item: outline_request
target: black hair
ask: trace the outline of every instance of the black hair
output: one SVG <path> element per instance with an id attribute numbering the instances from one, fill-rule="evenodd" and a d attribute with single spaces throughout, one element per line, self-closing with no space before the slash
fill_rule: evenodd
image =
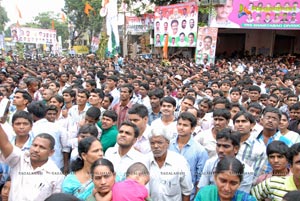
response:
<path id="1" fill-rule="evenodd" d="M 128 110 L 128 114 L 135 114 L 142 118 L 147 117 L 148 117 L 148 110 L 146 106 L 142 104 L 135 104 Z"/>
<path id="2" fill-rule="evenodd" d="M 231 171 L 231 172 L 239 177 L 240 181 L 241 182 L 243 178 L 244 169 L 244 165 L 237 159 L 234 157 L 225 156 L 225 157 L 221 159 L 218 163 L 216 167 L 215 172 L 216 175 L 222 173 L 226 171 Z"/>
<path id="3" fill-rule="evenodd" d="M 82 154 L 88 152 L 91 146 L 94 141 L 98 141 L 98 139 L 93 136 L 89 136 L 91 137 L 87 137 L 81 140 L 78 145 L 78 156 L 76 160 L 71 163 L 71 171 L 75 172 L 82 169 L 84 165 L 84 160 L 82 158 Z"/>
<path id="4" fill-rule="evenodd" d="M 23 98 L 24 99 L 28 101 L 27 105 L 28 104 L 32 102 L 32 98 L 30 94 L 29 95 L 28 91 L 19 89 L 19 90 L 16 91 L 15 94 L 17 93 L 21 93 Z"/>
<path id="5" fill-rule="evenodd" d="M 106 97 L 109 99 L 110 103 L 112 103 L 114 99 L 114 97 L 113 96 L 109 94 L 105 94 L 103 98 L 103 100 L 105 96 Z"/>
<path id="6" fill-rule="evenodd" d="M 300 191 L 296 190 L 292 191 L 291 191 L 287 193 L 283 196 L 283 200 L 286 201 L 299 201 L 300 199 Z"/>
<path id="7" fill-rule="evenodd" d="M 86 80 L 86 83 L 89 83 L 91 86 L 96 88 L 97 86 L 96 81 L 94 80 Z"/>
<path id="8" fill-rule="evenodd" d="M 112 119 L 114 123 L 115 122 L 116 122 L 118 118 L 118 116 L 116 112 L 112 110 L 106 110 L 103 114 L 103 118 L 104 116 Z"/>
<path id="9" fill-rule="evenodd" d="M 78 135 L 83 134 L 84 134 L 88 133 L 95 137 L 98 137 L 98 130 L 96 126 L 92 124 L 87 124 L 83 125 L 83 126 L 79 128 L 78 133 Z"/>
<path id="10" fill-rule="evenodd" d="M 21 118 L 25 119 L 29 121 L 32 126 L 33 122 L 33 119 L 31 115 L 26 111 L 16 111 L 16 112 L 12 117 L 12 124 L 14 124 L 14 123 L 17 119 Z"/>
<path id="11" fill-rule="evenodd" d="M 109 172 L 113 174 L 115 173 L 113 163 L 107 159 L 103 158 L 96 160 L 91 166 L 91 175 L 93 179 L 94 175 L 94 171 L 96 167 L 101 166 L 105 166 L 111 171 Z"/>
<path id="12" fill-rule="evenodd" d="M 71 97 L 75 98 L 76 97 L 76 93 L 73 89 L 72 91 L 72 88 L 69 88 L 65 89 L 62 93 L 62 94 L 66 93 L 70 95 Z"/>
<path id="13" fill-rule="evenodd" d="M 252 124 L 256 123 L 255 122 L 255 118 L 248 112 L 246 111 L 242 111 L 242 110 L 236 114 L 233 118 L 233 123 L 235 123 L 238 117 L 239 118 L 240 116 L 244 116 L 246 120 L 247 120 Z"/>
<path id="14" fill-rule="evenodd" d="M 90 92 L 88 90 L 84 89 L 78 89 L 77 95 L 78 94 L 85 94 L 87 98 L 88 99 L 90 95 Z"/>
<path id="15" fill-rule="evenodd" d="M 27 106 L 27 108 L 28 112 L 32 114 L 38 118 L 40 119 L 45 117 L 46 113 L 46 109 L 47 109 L 45 104 L 41 101 L 35 101 L 31 103 Z"/>
<path id="16" fill-rule="evenodd" d="M 288 160 L 291 166 L 293 166 L 293 158 L 299 154 L 300 152 L 300 143 L 296 143 L 292 145 L 289 149 L 288 156 Z"/>
<path id="17" fill-rule="evenodd" d="M 300 103 L 296 103 L 292 105 L 291 105 L 289 109 L 289 111 L 294 110 L 300 110 Z"/>
<path id="18" fill-rule="evenodd" d="M 46 108 L 46 114 L 49 110 L 54 111 L 57 113 L 58 113 L 58 108 L 54 105 L 47 105 Z"/>
<path id="19" fill-rule="evenodd" d="M 231 103 L 231 109 L 235 107 L 238 108 L 239 108 L 240 111 L 245 111 L 245 109 L 241 104 L 237 103 Z"/>
<path id="20" fill-rule="evenodd" d="M 262 107 L 259 103 L 255 102 L 251 102 L 248 106 L 248 111 L 250 108 L 254 108 L 260 110 L 260 113 L 262 113 L 263 109 Z"/>
<path id="21" fill-rule="evenodd" d="M 149 98 L 151 98 L 153 96 L 158 97 L 156 98 L 162 99 L 164 96 L 164 91 L 162 89 L 158 88 L 151 90 L 148 94 Z"/>
<path id="22" fill-rule="evenodd" d="M 198 104 L 198 108 L 200 104 L 203 103 L 207 104 L 208 106 L 208 110 L 210 111 L 211 110 L 213 105 L 212 101 L 208 98 L 204 98 L 200 100 Z"/>
<path id="23" fill-rule="evenodd" d="M 267 145 L 267 147 L 266 151 L 268 158 L 270 154 L 277 153 L 281 155 L 283 155 L 287 158 L 288 156 L 289 148 L 284 142 L 275 140 L 276 141 L 274 141 Z"/>
<path id="24" fill-rule="evenodd" d="M 217 132 L 216 139 L 217 140 L 225 138 L 226 140 L 230 140 L 231 141 L 233 146 L 237 146 L 240 147 L 241 136 L 240 133 L 229 128 L 225 128 Z"/>
<path id="25" fill-rule="evenodd" d="M 41 138 L 49 140 L 50 146 L 50 148 L 49 146 L 50 150 L 53 150 L 55 145 L 55 140 L 53 136 L 47 133 L 43 133 L 39 134 L 35 137 L 33 141 L 37 138 Z"/>
<path id="26" fill-rule="evenodd" d="M 257 91 L 257 92 L 261 93 L 261 88 L 259 86 L 255 85 L 251 85 L 249 88 L 249 92 L 252 91 Z"/>
<path id="27" fill-rule="evenodd" d="M 241 91 L 238 87 L 234 87 L 230 90 L 230 94 L 234 93 L 232 92 L 238 92 L 241 96 Z"/>
<path id="28" fill-rule="evenodd" d="M 120 131 L 120 129 L 123 125 L 131 127 L 134 129 L 134 136 L 136 139 L 139 135 L 139 129 L 134 123 L 127 121 L 123 121 L 125 122 L 122 122 L 119 128 Z"/>
<path id="29" fill-rule="evenodd" d="M 80 199 L 70 194 L 62 193 L 55 193 L 51 194 L 47 199 L 46 197 L 45 201 L 56 201 L 60 200 L 67 201 L 80 201 Z"/>
<path id="30" fill-rule="evenodd" d="M 176 107 L 176 101 L 173 97 L 169 96 L 165 97 L 163 97 L 160 102 L 160 105 L 164 104 L 162 103 L 164 102 L 169 103 L 173 105 L 173 107 Z"/>
<path id="31" fill-rule="evenodd" d="M 179 119 L 186 120 L 188 120 L 190 123 L 192 128 L 194 128 L 197 124 L 197 119 L 194 115 L 189 112 L 184 112 L 180 113 L 180 114 L 177 121 L 177 123 Z"/>
<path id="32" fill-rule="evenodd" d="M 261 94 L 259 99 L 268 99 L 269 97 L 269 95 L 267 94 Z"/>
<path id="33" fill-rule="evenodd" d="M 97 88 L 93 88 L 90 93 L 95 93 L 100 97 L 98 98 L 103 99 L 104 98 L 104 94 L 103 90 Z"/>
<path id="34" fill-rule="evenodd" d="M 87 110 L 85 115 L 92 118 L 96 120 L 98 120 L 101 114 L 101 112 L 99 108 L 97 107 L 93 107 L 93 106 L 91 107 Z"/>
<path id="35" fill-rule="evenodd" d="M 131 94 L 133 92 L 134 88 L 132 85 L 133 84 L 124 84 L 120 86 L 120 90 L 123 88 L 127 88 L 129 93 Z"/>
<path id="36" fill-rule="evenodd" d="M 55 95 L 51 97 L 50 100 L 53 98 L 57 100 L 59 103 L 63 103 L 61 107 L 63 107 L 64 102 L 64 98 L 60 95 Z"/>
<path id="37" fill-rule="evenodd" d="M 265 108 L 264 107 L 263 114 L 264 115 L 269 112 L 270 113 L 274 113 L 278 115 L 279 121 L 281 118 L 281 113 L 279 109 L 277 108 L 272 107 L 268 106 Z"/>
<path id="38" fill-rule="evenodd" d="M 146 91 L 150 90 L 149 89 L 149 84 L 147 83 L 141 83 L 140 86 L 141 87 L 145 88 Z"/>
<path id="39" fill-rule="evenodd" d="M 230 110 L 231 108 L 231 104 L 229 100 L 227 98 L 223 97 L 217 97 L 213 99 L 213 105 L 215 108 L 215 105 L 220 104 L 224 104 L 226 109 Z"/>
<path id="40" fill-rule="evenodd" d="M 195 98 L 193 96 L 187 95 L 186 97 L 185 95 L 182 101 L 187 100 L 185 99 L 192 101 L 194 105 L 195 103 Z"/>
<path id="41" fill-rule="evenodd" d="M 231 114 L 229 110 L 227 109 L 217 109 L 213 111 L 213 117 L 215 117 L 219 116 L 223 117 L 227 120 L 230 120 L 231 116 Z"/>

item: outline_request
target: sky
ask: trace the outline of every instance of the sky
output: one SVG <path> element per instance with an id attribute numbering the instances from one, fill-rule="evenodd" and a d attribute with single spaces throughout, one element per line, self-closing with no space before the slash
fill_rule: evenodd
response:
<path id="1" fill-rule="evenodd" d="M 64 6 L 64 0 L 0 0 L 1 2 L 2 7 L 4 7 L 10 20 L 11 21 L 5 25 L 8 26 L 13 23 L 17 23 L 17 19 L 21 25 L 27 22 L 29 22 L 33 21 L 33 18 L 38 15 L 38 13 L 50 11 L 54 11 L 56 13 L 61 13 L 61 10 Z M 17 6 L 22 14 L 22 18 L 20 20 L 18 15 Z"/>

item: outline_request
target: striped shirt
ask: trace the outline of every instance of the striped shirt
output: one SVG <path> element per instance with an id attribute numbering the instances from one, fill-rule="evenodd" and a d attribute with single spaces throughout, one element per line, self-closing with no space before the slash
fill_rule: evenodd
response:
<path id="1" fill-rule="evenodd" d="M 267 179 L 255 186 L 251 189 L 251 194 L 258 200 L 263 200 L 267 198 L 268 198 L 274 201 L 280 201 L 283 199 L 284 195 L 290 191 L 298 190 L 294 182 L 293 176 L 279 177 L 274 176 L 276 177 L 271 177 Z"/>
<path id="2" fill-rule="evenodd" d="M 258 178 L 258 176 L 264 173 L 267 167 L 267 159 L 266 150 L 265 146 L 258 142 L 255 138 L 251 137 L 249 137 L 246 141 L 242 142 L 239 151 L 237 155 L 237 158 L 241 161 L 242 161 L 254 169 L 254 179 Z"/>

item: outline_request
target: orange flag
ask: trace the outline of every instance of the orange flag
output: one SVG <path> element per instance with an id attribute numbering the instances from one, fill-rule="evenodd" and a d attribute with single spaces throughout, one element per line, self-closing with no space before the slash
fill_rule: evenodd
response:
<path id="1" fill-rule="evenodd" d="M 22 15 L 20 10 L 18 6 L 16 4 L 16 8 L 18 13 L 19 18 L 22 18 Z"/>
<path id="2" fill-rule="evenodd" d="M 62 13 L 61 18 L 64 23 L 66 20 L 64 13 Z"/>
<path id="3" fill-rule="evenodd" d="M 20 27 L 19 21 L 17 19 L 16 27 Z"/>
<path id="4" fill-rule="evenodd" d="M 163 51 L 163 58 L 166 59 L 168 58 L 168 36 L 167 34 L 164 42 Z"/>
<path id="5" fill-rule="evenodd" d="M 52 27 L 52 30 L 56 29 L 55 28 L 54 20 L 53 19 L 51 23 Z"/>
<path id="6" fill-rule="evenodd" d="M 89 15 L 90 10 L 94 10 L 94 8 L 88 3 L 86 3 L 85 6 L 84 11 L 86 15 L 87 13 L 88 17 Z"/>

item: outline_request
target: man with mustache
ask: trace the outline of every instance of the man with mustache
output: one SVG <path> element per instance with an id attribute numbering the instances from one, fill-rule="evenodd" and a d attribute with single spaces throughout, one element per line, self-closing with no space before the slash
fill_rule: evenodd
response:
<path id="1" fill-rule="evenodd" d="M 33 140 L 29 150 L 22 152 L 20 148 L 10 143 L 4 130 L 0 124 L 0 141 L 1 159 L 12 168 L 10 173 L 11 179 L 11 187 L 9 195 L 9 200 L 30 200 L 35 201 L 40 200 L 44 200 L 52 194 L 60 192 L 62 183 L 64 176 L 60 170 L 50 158 L 54 153 L 55 139 L 50 134 L 44 133 L 38 134 Z"/>
<path id="2" fill-rule="evenodd" d="M 111 161 L 113 164 L 115 168 L 116 176 L 116 180 L 117 182 L 122 181 L 126 179 L 126 172 L 129 167 L 133 164 L 137 162 L 141 162 L 145 163 L 145 159 L 144 161 L 145 156 L 134 148 L 133 146 L 136 142 L 138 137 L 139 137 L 139 130 L 137 126 L 130 122 L 126 121 L 121 124 L 121 125 L 119 129 L 119 132 L 117 136 L 117 145 L 119 146 L 110 147 L 105 153 L 105 158 Z"/>
<path id="3" fill-rule="evenodd" d="M 256 138 L 260 143 L 266 147 L 272 142 L 276 140 L 282 141 L 283 142 L 290 147 L 292 143 L 289 139 L 282 135 L 278 129 L 279 123 L 281 118 L 281 114 L 279 110 L 279 109 L 272 107 L 269 106 L 264 109 L 263 116 L 261 120 L 263 128 L 263 129 L 260 133 Z M 268 173 L 272 171 L 271 165 L 269 163 L 267 168 L 266 173 Z"/>
<path id="4" fill-rule="evenodd" d="M 229 20 L 229 16 L 233 10 L 233 0 L 227 0 L 226 3 L 227 4 L 220 4 L 215 6 L 216 16 L 216 17 L 211 20 L 210 26 L 213 27 L 233 28 L 237 28 L 241 27 L 237 24 Z"/>
<path id="5" fill-rule="evenodd" d="M 197 186 L 198 190 L 199 189 L 207 185 L 215 184 L 214 177 L 214 172 L 217 164 L 220 160 L 226 156 L 229 156 L 234 157 L 238 154 L 240 146 L 241 136 L 239 132 L 233 131 L 229 128 L 225 128 L 217 133 L 216 138 L 217 144 L 216 148 L 217 156 L 215 156 L 206 161 L 200 180 Z M 239 190 L 249 193 L 252 185 L 254 174 L 253 170 L 250 166 L 245 163 L 241 161 L 244 165 L 244 173 L 243 178 L 240 185 Z"/>

